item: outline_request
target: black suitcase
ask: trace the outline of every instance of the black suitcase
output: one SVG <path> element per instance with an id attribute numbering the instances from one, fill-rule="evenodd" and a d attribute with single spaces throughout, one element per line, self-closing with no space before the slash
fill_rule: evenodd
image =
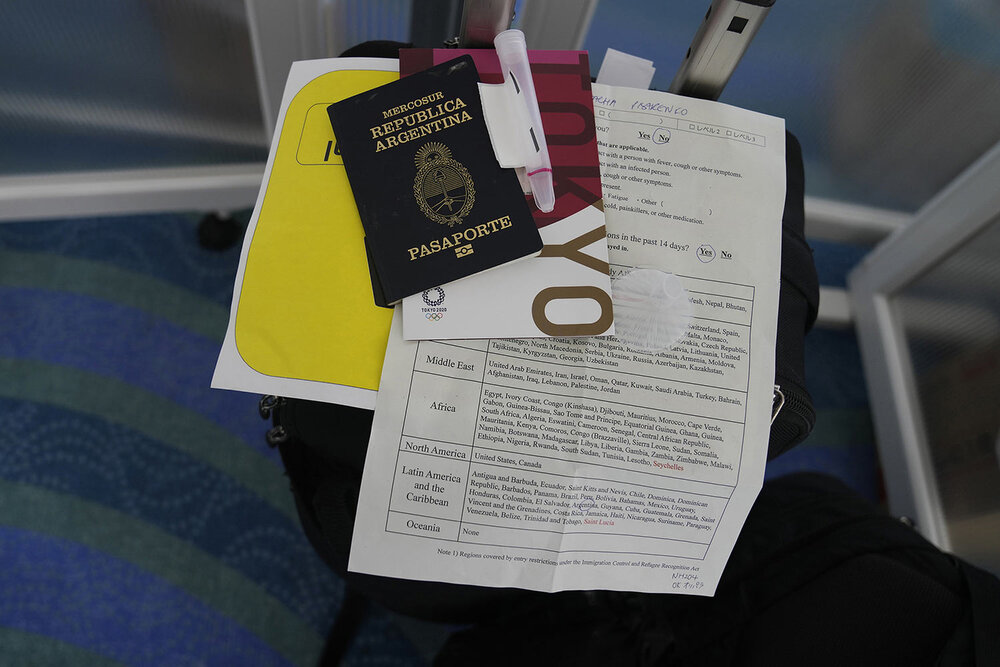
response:
<path id="1" fill-rule="evenodd" d="M 497 613 L 496 617 L 451 635 L 434 663 L 443 666 L 476 664 L 484 667 L 517 664 L 632 665 L 696 666 L 715 665 L 894 667 L 1000 665 L 1000 580 L 936 549 L 909 526 L 886 515 L 833 478 L 813 473 L 801 473 L 766 483 L 746 523 L 713 598 L 595 591 L 557 594 L 542 600 L 527 597 Z"/>
<path id="2" fill-rule="evenodd" d="M 765 483 L 735 546 L 714 597 L 588 591 L 547 594 L 530 591 L 403 580 L 346 572 L 366 446 L 345 447 L 345 443 L 362 441 L 370 427 L 372 412 L 303 401 L 265 402 L 275 408 L 272 418 L 285 429 L 278 445 L 288 471 L 303 527 L 314 547 L 347 584 L 348 595 L 329 640 L 323 664 L 335 665 L 354 632 L 367 599 L 412 618 L 466 626 L 449 638 L 434 663 L 441 665 L 698 665 L 838 666 L 1000 665 L 1000 581 L 929 544 L 909 525 L 887 515 L 832 477 L 806 472 Z"/>
<path id="3" fill-rule="evenodd" d="M 414 618 L 469 626 L 450 638 L 436 658 L 441 665 L 571 664 L 588 665 L 987 665 L 1000 664 L 1000 583 L 996 579 L 936 549 L 911 529 L 859 498 L 835 479 L 803 474 L 766 483 L 741 533 L 714 598 L 593 591 L 546 594 L 529 591 L 402 580 L 346 572 L 361 477 L 373 415 L 370 411 L 309 401 L 264 397 L 260 415 L 273 421 L 267 441 L 280 448 L 306 535 L 323 558 L 346 581 L 348 593 L 339 620 L 329 638 L 323 664 L 335 664 L 350 639 L 364 601 L 373 600 L 394 611 Z M 783 395 L 783 405 L 772 425 L 768 454 L 771 459 L 803 440 L 814 424 L 814 412 L 804 384 L 803 342 L 818 310 L 818 284 L 810 250 L 803 237 L 803 174 L 799 144 L 788 134 L 788 186 L 783 220 L 781 280 L 775 381 Z"/>
<path id="4" fill-rule="evenodd" d="M 266 397 L 261 401 L 261 415 L 274 421 L 267 440 L 279 448 L 291 482 L 303 528 L 317 551 L 347 582 L 350 594 L 344 606 L 343 620 L 331 635 L 327 659 L 337 655 L 351 635 L 351 618 L 359 599 L 372 599 L 397 612 L 427 620 L 460 623 L 496 622 L 498 611 L 517 608 L 545 609 L 558 600 L 575 600 L 574 595 L 547 595 L 528 591 L 401 580 L 350 573 L 346 570 L 356 506 L 373 413 L 365 410 L 301 400 Z M 775 374 L 777 415 L 772 424 L 768 449 L 769 460 L 801 442 L 813 428 L 816 417 L 804 382 L 804 336 L 815 320 L 820 296 L 813 255 L 804 238 L 804 177 L 801 148 L 793 135 L 786 133 L 787 186 L 782 226 L 781 282 L 780 287 Z M 371 43 L 343 55 L 385 56 L 403 45 L 394 43 Z"/>

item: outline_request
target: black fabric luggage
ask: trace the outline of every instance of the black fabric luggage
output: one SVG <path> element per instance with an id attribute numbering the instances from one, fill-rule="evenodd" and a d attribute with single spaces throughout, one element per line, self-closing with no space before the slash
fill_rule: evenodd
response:
<path id="1" fill-rule="evenodd" d="M 815 413 L 805 380 L 804 339 L 817 317 L 819 302 L 819 284 L 812 250 L 807 244 L 804 233 L 804 198 L 805 178 L 801 147 L 794 135 L 786 131 L 786 192 L 782 223 L 781 269 L 775 360 L 775 385 L 780 394 L 777 398 L 781 407 L 771 427 L 768 449 L 768 461 L 803 441 L 815 426 Z"/>
<path id="2" fill-rule="evenodd" d="M 867 502 L 831 476 L 801 473 L 765 483 L 734 548 L 714 598 L 597 591 L 548 593 L 403 580 L 346 572 L 365 448 L 343 446 L 368 434 L 371 412 L 302 401 L 266 404 L 282 429 L 279 447 L 288 472 L 305 532 L 316 549 L 345 581 L 351 593 L 413 618 L 461 625 L 437 655 L 437 665 L 752 665 L 951 666 L 1000 664 L 1000 580 L 934 547 L 909 526 Z M 350 598 L 332 637 L 328 665 L 350 639 L 355 598 Z"/>
<path id="3" fill-rule="evenodd" d="M 744 527 L 713 598 L 594 591 L 551 595 L 546 600 L 526 599 L 499 612 L 495 618 L 452 635 L 434 662 L 443 666 L 532 664 L 701 666 L 712 665 L 899 667 L 1000 665 L 1000 580 L 938 550 L 909 527 L 867 503 L 834 478 L 803 472 L 766 484 Z"/>

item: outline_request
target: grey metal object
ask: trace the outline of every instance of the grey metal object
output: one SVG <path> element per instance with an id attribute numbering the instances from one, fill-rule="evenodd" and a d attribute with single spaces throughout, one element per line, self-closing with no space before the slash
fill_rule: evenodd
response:
<path id="1" fill-rule="evenodd" d="M 499 33 L 510 28 L 514 13 L 515 0 L 465 0 L 459 44 L 463 48 L 493 48 L 493 38 Z"/>
<path id="2" fill-rule="evenodd" d="M 38 175 L 0 176 L 0 223 L 6 222 L 101 215 L 117 215 L 171 211 L 235 210 L 252 206 L 257 197 L 265 166 L 263 162 L 240 164 L 220 164 L 195 166 L 58 173 Z"/>
<path id="3" fill-rule="evenodd" d="M 1000 426 L 1000 375 L 995 371 L 1000 362 L 1000 192 L 1000 142 L 916 213 L 912 222 L 879 245 L 849 276 L 849 284 L 891 513 L 913 517 L 921 533 L 936 544 L 995 572 L 1000 572 L 1000 469 L 993 448 Z"/>
<path id="4" fill-rule="evenodd" d="M 885 0 L 871 5 L 879 8 L 863 20 L 854 19 L 856 26 L 838 57 L 828 65 L 826 89 L 813 92 L 823 101 L 829 168 L 859 184 L 858 194 L 874 193 L 897 208 L 917 210 L 1000 138 L 1000 4 L 993 0 L 971 0 L 939 2 L 913 2 L 909 0 Z M 830 44 L 832 36 L 824 35 L 823 40 Z"/>
<path id="5" fill-rule="evenodd" d="M 713 0 L 704 20 L 698 30 L 681 66 L 669 88 L 669 92 L 699 98 L 713 100 L 718 98 L 747 48 L 769 12 L 775 0 Z"/>
<path id="6" fill-rule="evenodd" d="M 524 0 L 518 11 L 518 25 L 525 35 L 528 49 L 582 50 L 598 4 L 598 0 Z M 593 54 L 596 60 L 598 54 Z"/>

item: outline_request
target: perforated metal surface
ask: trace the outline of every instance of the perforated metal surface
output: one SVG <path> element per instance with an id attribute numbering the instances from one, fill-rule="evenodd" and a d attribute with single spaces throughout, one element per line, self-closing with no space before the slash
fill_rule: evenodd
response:
<path id="1" fill-rule="evenodd" d="M 892 298 L 913 364 L 916 389 L 933 473 L 937 483 L 952 548 L 958 554 L 995 571 L 1000 571 L 1000 260 L 1000 216 L 985 229 Z"/>

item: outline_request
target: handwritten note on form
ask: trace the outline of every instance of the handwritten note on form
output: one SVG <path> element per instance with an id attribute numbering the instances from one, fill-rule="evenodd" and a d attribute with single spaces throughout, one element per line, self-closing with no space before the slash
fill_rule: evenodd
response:
<path id="1" fill-rule="evenodd" d="M 390 336 L 367 458 L 349 569 L 394 577 L 539 590 L 606 589 L 711 595 L 763 479 L 772 401 L 779 276 L 780 230 L 784 196 L 784 121 L 717 103 L 649 91 L 594 85 L 594 97 L 612 274 L 616 280 L 639 268 L 677 276 L 690 317 L 682 337 L 664 351 L 643 353 L 616 337 L 404 341 L 397 311 Z"/>

